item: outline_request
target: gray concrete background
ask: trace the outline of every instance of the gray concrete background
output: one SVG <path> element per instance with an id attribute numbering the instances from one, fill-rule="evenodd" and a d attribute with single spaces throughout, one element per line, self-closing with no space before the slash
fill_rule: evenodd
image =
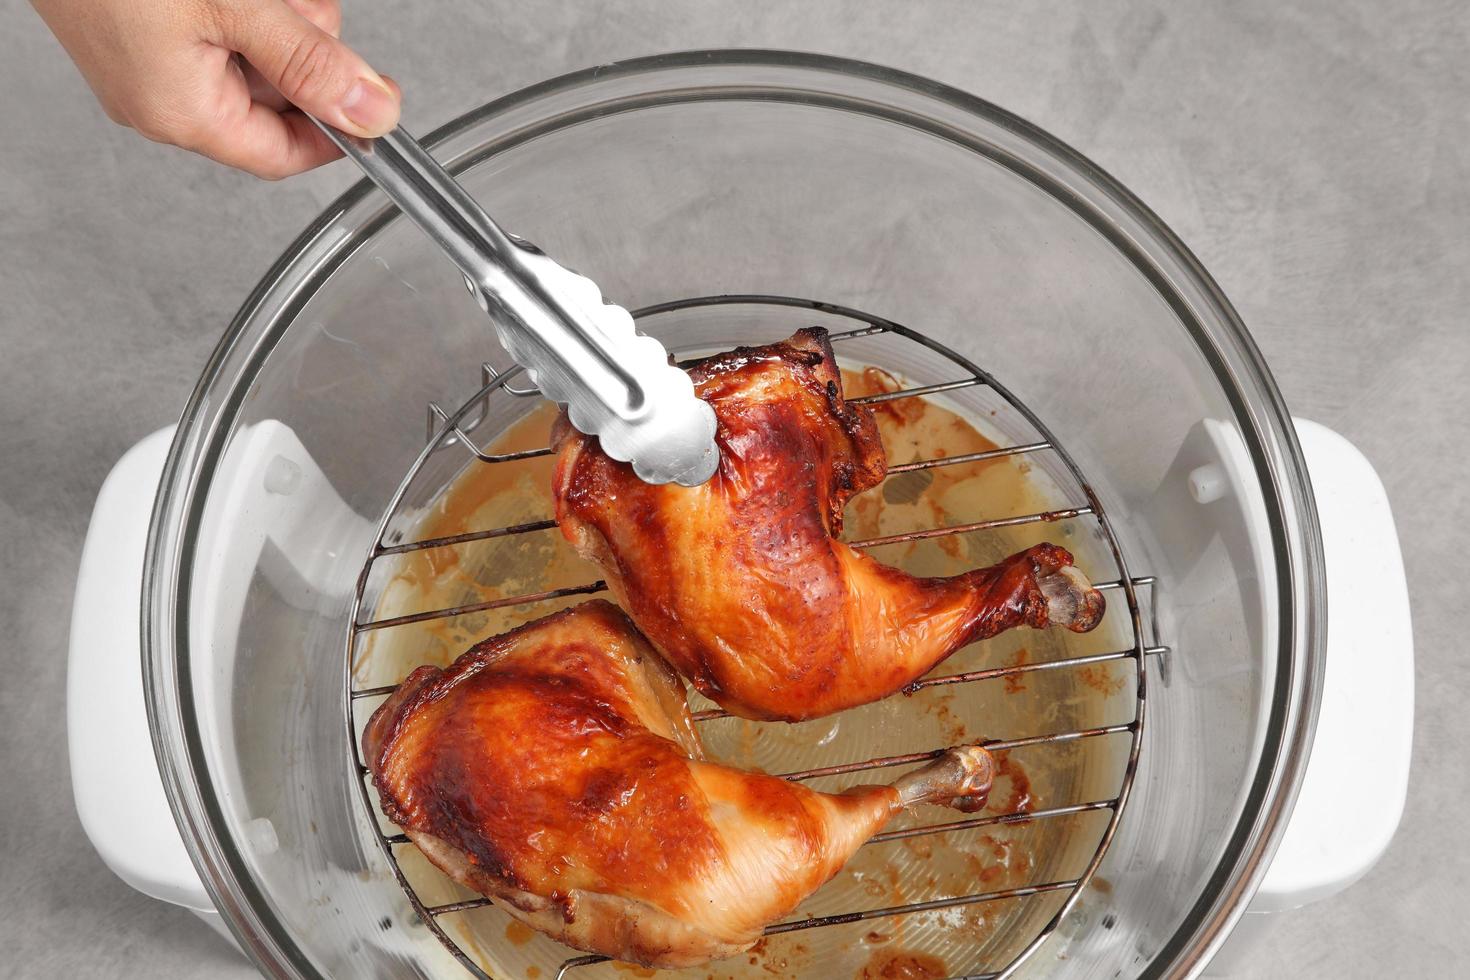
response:
<path id="1" fill-rule="evenodd" d="M 928 3 L 752 2 L 552 4 L 444 1 L 348 6 L 345 35 L 411 94 L 405 120 L 422 133 L 480 102 L 554 74 L 617 58 L 698 46 L 775 46 L 845 55 L 894 65 L 961 87 L 1018 112 L 1082 150 L 1142 197 L 1184 238 L 1223 285 L 1264 350 L 1292 409 L 1347 434 L 1379 468 L 1395 508 L 1412 592 L 1417 644 L 1418 712 L 1412 779 L 1405 821 L 1386 859 L 1355 889 L 1292 915 L 1251 960 L 1251 977 L 1452 976 L 1470 959 L 1470 851 L 1464 838 L 1470 683 L 1457 568 L 1470 543 L 1470 12 L 1457 0 L 1249 3 Z M 175 418 L 218 335 L 256 278 L 316 211 L 354 178 L 344 164 L 273 186 L 140 139 L 110 124 L 31 10 L 14 0 L 0 8 L 0 593 L 0 976 L 245 977 L 249 967 L 188 914 L 136 895 L 109 873 L 88 845 L 72 809 L 64 736 L 64 662 L 74 574 L 94 495 L 112 462 L 139 437 Z"/>

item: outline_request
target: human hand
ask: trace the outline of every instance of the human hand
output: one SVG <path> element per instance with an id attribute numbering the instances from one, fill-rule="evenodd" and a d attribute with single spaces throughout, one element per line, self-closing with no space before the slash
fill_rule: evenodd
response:
<path id="1" fill-rule="evenodd" d="M 340 25 L 339 0 L 31 0 L 71 56 L 110 118 L 157 142 L 171 143 L 269 180 L 309 170 L 341 154 L 295 105 L 345 132 L 362 137 L 382 136 L 398 122 L 400 99 L 397 87 L 336 38 Z"/>

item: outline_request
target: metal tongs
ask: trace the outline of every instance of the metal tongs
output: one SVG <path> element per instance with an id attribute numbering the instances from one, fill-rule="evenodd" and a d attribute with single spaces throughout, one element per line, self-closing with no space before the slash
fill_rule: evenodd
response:
<path id="1" fill-rule="evenodd" d="M 532 244 L 505 232 L 425 149 L 400 127 L 377 139 L 353 138 L 318 120 L 317 124 L 460 269 L 469 287 L 494 324 L 503 346 L 547 398 L 566 406 L 571 425 L 583 433 L 599 437 L 602 450 L 615 459 L 631 463 L 636 474 L 647 483 L 701 484 L 712 476 L 719 463 L 713 409 L 695 395 L 689 375 L 671 364 L 667 351 L 656 339 L 637 333 L 633 317 L 620 306 L 605 303 L 596 283 L 556 263 Z"/>

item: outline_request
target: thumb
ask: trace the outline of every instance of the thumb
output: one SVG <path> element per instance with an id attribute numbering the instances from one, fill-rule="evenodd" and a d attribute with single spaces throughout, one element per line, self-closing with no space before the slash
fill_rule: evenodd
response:
<path id="1" fill-rule="evenodd" d="M 268 3 L 222 20 L 220 43 L 240 53 L 279 92 L 300 109 L 354 136 L 369 137 L 381 136 L 398 124 L 400 97 L 366 62 L 346 45 L 282 3 Z"/>

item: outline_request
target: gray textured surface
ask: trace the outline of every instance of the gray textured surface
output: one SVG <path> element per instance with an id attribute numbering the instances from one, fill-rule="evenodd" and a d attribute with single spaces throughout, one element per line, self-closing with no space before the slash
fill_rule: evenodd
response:
<path id="1" fill-rule="evenodd" d="M 1467 800 L 1470 678 L 1455 569 L 1470 545 L 1470 35 L 1470 15 L 1458 1 L 1215 4 L 1038 2 L 1029 4 L 655 3 L 551 5 L 460 0 L 348 10 L 346 35 L 414 96 L 406 119 L 421 133 L 482 100 L 569 69 L 659 50 L 708 46 L 778 46 L 884 61 L 959 86 L 1013 109 L 1078 147 L 1140 195 L 1184 238 L 1226 289 L 1264 350 L 1293 410 L 1346 433 L 1379 468 L 1395 507 L 1414 601 L 1419 699 L 1413 777 L 1403 826 L 1386 860 L 1349 893 L 1292 915 L 1251 959 L 1250 976 L 1448 976 L 1470 956 L 1470 858 L 1461 827 Z M 30 9 L 13 2 L 0 10 L 0 355 L 0 755 L 0 909 L 0 975 L 153 978 L 250 975 L 224 943 L 184 913 L 129 892 L 93 854 L 72 811 L 63 732 L 64 661 L 73 580 L 92 500 L 110 464 L 137 439 L 173 418 L 232 311 L 282 247 L 352 177 L 343 164 L 279 185 L 264 184 L 113 128 Z"/>

